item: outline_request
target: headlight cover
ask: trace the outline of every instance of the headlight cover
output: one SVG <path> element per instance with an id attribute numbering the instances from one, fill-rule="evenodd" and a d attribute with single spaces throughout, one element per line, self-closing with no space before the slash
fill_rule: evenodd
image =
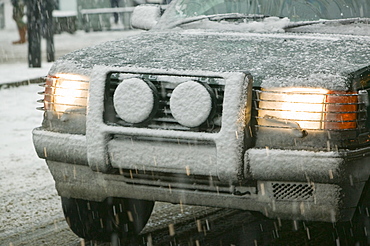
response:
<path id="1" fill-rule="evenodd" d="M 75 113 L 82 113 L 86 114 L 86 110 L 88 98 L 89 78 L 85 76 L 74 74 L 62 74 L 50 75 L 46 77 L 45 89 L 43 102 L 45 111 L 53 111 L 61 114 L 66 113 L 74 112 Z"/>
<path id="2" fill-rule="evenodd" d="M 212 113 L 214 103 L 214 97 L 211 93 L 213 92 L 211 88 L 206 84 L 202 84 L 198 82 L 194 81 L 187 81 L 177 86 L 173 91 L 170 100 L 170 105 L 171 111 L 175 119 L 182 125 L 189 127 L 198 127 L 208 119 Z"/>
<path id="3" fill-rule="evenodd" d="M 150 117 L 156 113 L 158 102 L 158 98 L 156 89 L 154 85 L 150 82 L 146 82 L 143 80 L 138 78 L 124 79 L 117 87 L 114 93 L 113 101 L 115 109 L 120 118 L 131 124 L 141 123 L 142 122 L 149 119 Z"/>

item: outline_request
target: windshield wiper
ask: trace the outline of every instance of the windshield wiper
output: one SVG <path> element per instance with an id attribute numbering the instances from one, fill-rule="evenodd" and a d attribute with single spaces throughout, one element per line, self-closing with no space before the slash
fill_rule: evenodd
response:
<path id="1" fill-rule="evenodd" d="M 186 24 L 187 24 L 207 19 L 211 21 L 219 21 L 224 20 L 239 19 L 258 20 L 260 20 L 271 16 L 264 15 L 254 14 L 247 15 L 238 13 L 226 13 L 228 14 L 223 14 L 205 15 L 193 17 L 191 17 L 178 21 L 168 27 L 172 28 Z"/>
<path id="2" fill-rule="evenodd" d="M 299 27 L 304 26 L 319 24 L 324 24 L 337 23 L 345 25 L 347 24 L 360 23 L 370 24 L 370 18 L 350 18 L 346 19 L 341 19 L 327 20 L 309 21 L 292 22 L 290 23 L 282 29 L 287 29 Z"/>
<path id="3" fill-rule="evenodd" d="M 269 15 L 251 14 L 247 15 L 238 13 L 226 13 L 228 14 L 223 14 L 205 15 L 186 18 L 176 22 L 169 26 L 169 28 L 173 28 L 179 26 L 207 19 L 211 21 L 233 20 L 240 19 L 257 20 L 261 20 L 270 17 Z M 291 22 L 282 29 L 289 29 L 298 27 L 318 24 L 322 24 L 337 23 L 344 24 L 361 23 L 370 24 L 370 18 L 350 18 L 346 19 L 339 19 L 327 20 L 307 21 Z M 283 17 L 278 17 L 281 18 Z"/>
<path id="4" fill-rule="evenodd" d="M 269 17 L 271 16 L 265 15 L 255 14 L 251 14 L 247 15 L 238 13 L 230 13 L 232 14 L 218 15 L 213 17 L 209 17 L 209 20 L 213 21 L 217 21 L 235 19 L 242 19 L 255 20 L 259 20 L 264 19 Z"/>

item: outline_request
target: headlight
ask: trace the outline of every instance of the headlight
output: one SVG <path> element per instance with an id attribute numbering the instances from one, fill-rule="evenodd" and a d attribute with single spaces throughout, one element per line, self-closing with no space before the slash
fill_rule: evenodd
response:
<path id="1" fill-rule="evenodd" d="M 60 113 L 77 112 L 81 112 L 85 113 L 86 111 L 88 96 L 88 87 L 89 89 L 88 77 L 80 75 L 72 74 L 57 74 L 53 76 L 49 75 L 46 79 L 44 101 L 44 110 L 49 111 L 54 111 Z"/>
<path id="2" fill-rule="evenodd" d="M 272 118 L 278 121 L 298 124 L 301 129 L 314 130 L 347 130 L 357 128 L 360 120 L 358 114 L 364 112 L 364 106 L 360 94 L 355 92 L 331 91 L 325 89 L 307 88 L 270 88 L 256 91 L 258 106 L 258 119 L 268 118 Z M 259 121 L 261 127 L 270 127 L 268 121 Z M 289 127 L 288 123 L 284 127 Z"/>

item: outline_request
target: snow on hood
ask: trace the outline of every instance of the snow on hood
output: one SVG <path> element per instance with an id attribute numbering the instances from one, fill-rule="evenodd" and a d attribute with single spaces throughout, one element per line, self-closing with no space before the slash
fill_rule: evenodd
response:
<path id="1" fill-rule="evenodd" d="M 302 85 L 312 87 L 323 87 L 334 90 L 348 89 L 348 74 L 370 65 L 369 59 L 370 55 L 370 37 L 366 36 L 290 33 L 262 33 L 218 32 L 202 30 L 173 30 L 171 31 L 152 31 L 120 40 L 111 41 L 92 47 L 83 49 L 66 55 L 56 62 L 49 73 L 80 71 L 90 72 L 94 65 L 100 65 L 120 67 L 137 67 L 155 69 L 188 70 L 199 70 L 219 72 L 249 71 L 255 79 L 255 84 L 267 87 L 274 86 L 291 86 Z"/>

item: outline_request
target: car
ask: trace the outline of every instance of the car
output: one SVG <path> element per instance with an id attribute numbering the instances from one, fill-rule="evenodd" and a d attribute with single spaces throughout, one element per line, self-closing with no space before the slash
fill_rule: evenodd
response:
<path id="1" fill-rule="evenodd" d="M 140 233 L 149 219 L 155 201 L 245 210 L 273 219 L 332 223 L 345 226 L 352 222 L 350 232 L 335 239 L 366 243 L 370 240 L 369 214 L 370 134 L 369 102 L 370 76 L 370 7 L 367 0 L 273 0 L 174 0 L 168 6 L 154 5 L 141 5 L 136 7 L 132 15 L 132 26 L 146 30 L 137 35 L 78 50 L 64 56 L 55 62 L 46 77 L 42 110 L 44 114 L 42 125 L 33 130 L 34 146 L 39 157 L 45 159 L 53 177 L 68 225 L 79 237 L 91 240 L 109 241 L 114 236 L 125 240 Z"/>

